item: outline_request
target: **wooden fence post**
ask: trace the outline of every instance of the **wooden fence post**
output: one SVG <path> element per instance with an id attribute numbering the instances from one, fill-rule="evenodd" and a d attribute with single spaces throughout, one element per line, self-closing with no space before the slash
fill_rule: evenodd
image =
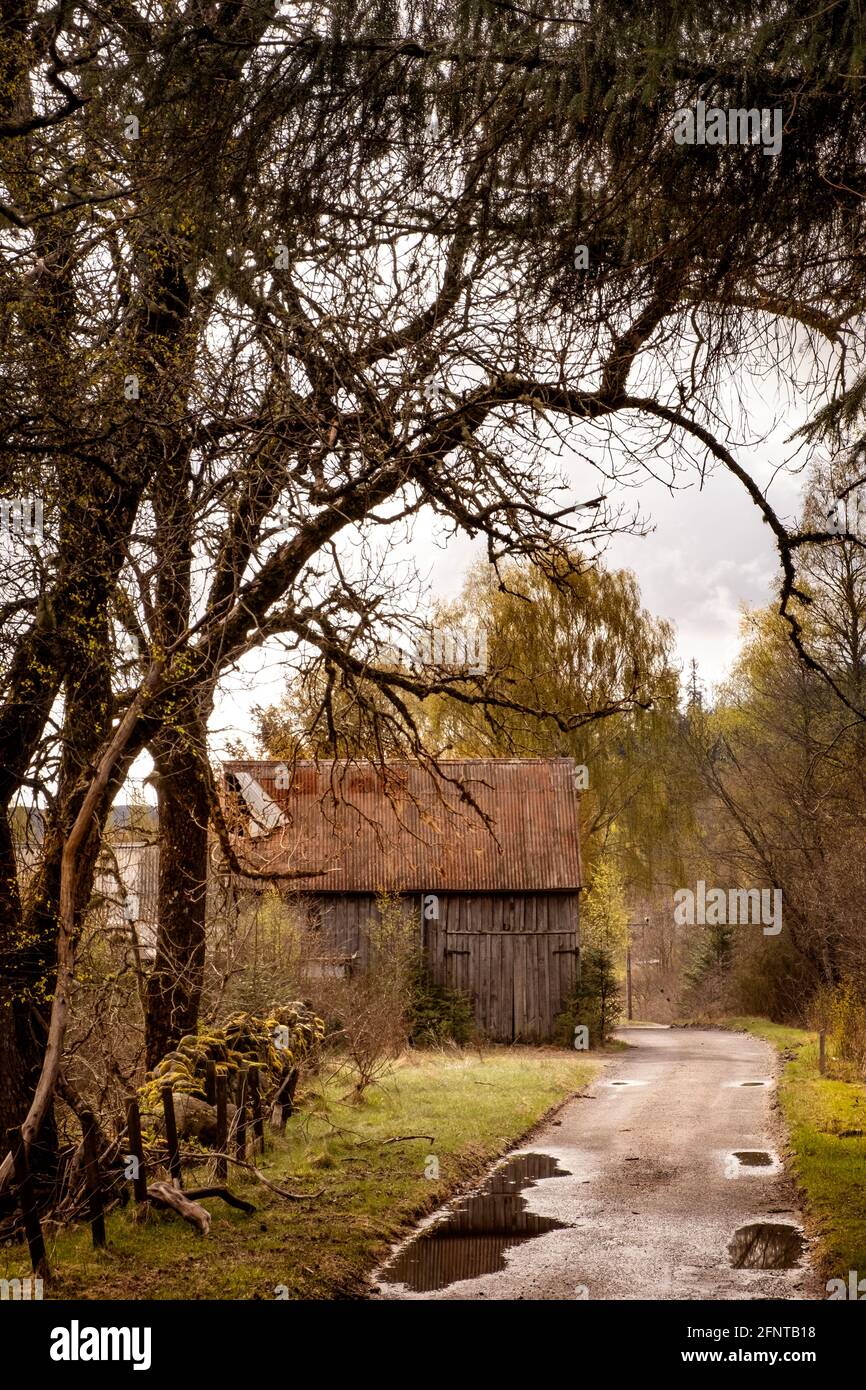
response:
<path id="1" fill-rule="evenodd" d="M 181 1170 L 172 1088 L 168 1085 L 161 1088 L 168 1153 L 168 1163 L 170 1179 L 177 1187 L 182 1187 Z"/>
<path id="2" fill-rule="evenodd" d="M 273 1132 L 282 1135 L 288 1118 L 292 1115 L 294 1108 L 294 1095 L 299 1076 L 299 1069 L 295 1068 L 287 1075 L 275 1096 L 272 1104 L 271 1117 L 271 1127 Z"/>
<path id="3" fill-rule="evenodd" d="M 252 1117 L 255 1143 L 259 1151 L 263 1153 L 265 1148 L 265 1138 L 261 1099 L 259 1071 L 257 1067 L 251 1067 L 248 1074 L 248 1079 L 250 1092 Z"/>
<path id="4" fill-rule="evenodd" d="M 126 1100 L 127 1137 L 130 1156 L 136 1161 L 132 1183 L 134 1196 L 137 1203 L 143 1203 L 147 1201 L 146 1167 L 141 1133 L 140 1114 L 137 1098 L 133 1096 Z"/>
<path id="5" fill-rule="evenodd" d="M 213 1106 L 216 1101 L 216 1063 L 212 1060 L 208 1060 L 206 1064 L 205 1093 L 207 1103 Z"/>
<path id="6" fill-rule="evenodd" d="M 50 1277 L 43 1235 L 37 1209 L 27 1155 L 20 1129 L 12 1128 L 7 1131 L 7 1138 L 12 1154 L 13 1169 L 31 1262 L 32 1269 L 37 1277 L 47 1281 Z"/>
<path id="7" fill-rule="evenodd" d="M 88 1207 L 94 1248 L 101 1248 L 105 1246 L 106 1240 L 101 1184 L 98 1159 L 97 1136 L 98 1132 L 95 1117 L 90 1110 L 81 1110 L 80 1117 L 83 1139 L 85 1176 L 88 1200 Z"/>
<path id="8" fill-rule="evenodd" d="M 247 1071 L 245 1067 L 241 1067 L 238 1072 L 237 1085 L 237 1109 L 235 1118 L 236 1122 L 235 1138 L 236 1142 L 236 1156 L 239 1161 L 244 1162 L 246 1157 L 247 1102 Z"/>
<path id="9" fill-rule="evenodd" d="M 226 1157 L 228 1141 L 227 1110 L 227 1078 L 224 1070 L 220 1070 L 216 1075 L 215 1083 L 216 1097 L 216 1143 L 219 1156 L 216 1165 L 216 1173 L 218 1180 L 225 1182 L 227 1178 L 227 1161 Z"/>

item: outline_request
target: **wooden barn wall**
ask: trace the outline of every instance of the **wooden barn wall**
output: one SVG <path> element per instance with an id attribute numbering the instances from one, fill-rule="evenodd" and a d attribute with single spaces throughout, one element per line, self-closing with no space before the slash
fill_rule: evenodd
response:
<path id="1" fill-rule="evenodd" d="M 322 956 L 356 957 L 355 967 L 362 970 L 368 963 L 368 936 L 366 928 L 369 921 L 378 918 L 377 899 L 371 894 L 323 896 L 313 901 L 318 910 L 319 926 L 318 931 Z"/>
<path id="2" fill-rule="evenodd" d="M 436 896 L 437 918 L 422 919 L 422 897 L 408 893 L 403 900 L 418 925 L 434 980 L 472 998 L 478 1026 L 491 1041 L 546 1041 L 552 1038 L 555 1020 L 575 982 L 578 966 L 579 893 L 575 892 L 513 894 L 441 893 Z M 318 919 L 318 953 L 323 957 L 355 958 L 355 969 L 364 969 L 369 961 L 367 923 L 377 916 L 377 898 L 371 894 L 312 896 L 306 900 L 314 920 Z"/>
<path id="3" fill-rule="evenodd" d="M 438 899 L 439 918 L 424 923 L 427 956 L 436 980 L 474 999 L 476 1019 L 483 1032 L 493 1041 L 544 1041 L 552 1038 L 554 1021 L 576 979 L 577 965 L 579 896 L 576 892 L 555 894 L 441 894 Z"/>

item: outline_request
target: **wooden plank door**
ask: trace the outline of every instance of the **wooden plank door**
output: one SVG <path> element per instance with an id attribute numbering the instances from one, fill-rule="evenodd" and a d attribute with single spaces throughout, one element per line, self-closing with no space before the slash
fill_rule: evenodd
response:
<path id="1" fill-rule="evenodd" d="M 478 1028 L 492 1041 L 544 1042 L 552 1039 L 555 1020 L 575 982 L 577 969 L 577 931 L 544 933 L 493 931 L 475 932 L 447 932 L 443 934 L 444 958 L 444 984 L 472 999 Z"/>

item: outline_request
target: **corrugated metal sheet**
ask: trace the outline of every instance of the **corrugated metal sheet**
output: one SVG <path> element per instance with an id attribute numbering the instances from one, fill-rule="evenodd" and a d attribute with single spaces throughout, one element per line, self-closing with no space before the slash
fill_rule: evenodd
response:
<path id="1" fill-rule="evenodd" d="M 293 767 L 274 762 L 228 762 L 223 773 L 237 788 L 248 774 L 282 810 L 286 824 L 272 834 L 245 838 L 242 856 L 255 867 L 274 870 L 323 869 L 323 876 L 298 880 L 300 890 L 333 893 L 396 891 L 571 891 L 581 886 L 577 793 L 571 759 L 463 760 L 440 763 L 449 781 L 444 783 L 418 764 L 392 761 L 384 770 L 372 763 L 298 763 Z M 492 834 L 461 791 L 461 784 L 491 820 Z"/>

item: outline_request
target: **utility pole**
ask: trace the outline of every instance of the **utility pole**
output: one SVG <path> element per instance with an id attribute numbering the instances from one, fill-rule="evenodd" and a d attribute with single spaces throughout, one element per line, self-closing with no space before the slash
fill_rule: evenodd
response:
<path id="1" fill-rule="evenodd" d="M 632 971 L 632 957 L 631 953 L 632 939 L 631 935 L 632 929 L 639 927 L 644 928 L 649 925 L 650 917 L 646 916 L 642 922 L 631 922 L 627 923 L 628 936 L 627 943 L 626 970 L 627 1021 L 631 1021 L 633 1017 Z"/>
<path id="2" fill-rule="evenodd" d="M 626 973 L 627 979 L 627 1020 L 631 1021 L 633 1016 L 632 997 L 632 980 L 631 957 L 631 937 L 629 933 L 629 939 L 627 947 Z"/>

